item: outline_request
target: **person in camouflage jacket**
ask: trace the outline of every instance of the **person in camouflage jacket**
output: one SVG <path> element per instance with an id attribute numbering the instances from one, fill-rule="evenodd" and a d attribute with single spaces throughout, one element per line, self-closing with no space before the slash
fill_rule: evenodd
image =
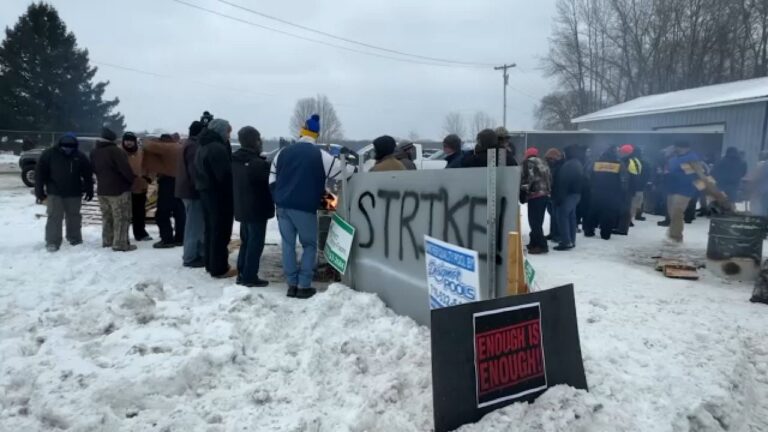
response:
<path id="1" fill-rule="evenodd" d="M 528 203 L 528 219 L 531 230 L 530 237 L 530 242 L 527 248 L 530 254 L 542 254 L 548 252 L 548 244 L 543 231 L 544 217 L 550 197 L 552 184 L 552 178 L 548 164 L 541 159 L 537 148 L 533 147 L 526 150 L 526 158 L 522 166 L 521 193 L 521 200 Z"/>

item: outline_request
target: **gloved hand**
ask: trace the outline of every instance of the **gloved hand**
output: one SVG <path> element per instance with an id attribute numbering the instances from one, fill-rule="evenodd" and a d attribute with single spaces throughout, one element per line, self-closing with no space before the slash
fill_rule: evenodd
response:
<path id="1" fill-rule="evenodd" d="M 44 194 L 40 196 L 36 196 L 36 203 L 39 204 L 43 204 L 47 198 L 48 197 Z"/>
<path id="2" fill-rule="evenodd" d="M 84 201 L 89 202 L 93 200 L 94 194 L 93 190 L 89 190 L 84 193 Z"/>

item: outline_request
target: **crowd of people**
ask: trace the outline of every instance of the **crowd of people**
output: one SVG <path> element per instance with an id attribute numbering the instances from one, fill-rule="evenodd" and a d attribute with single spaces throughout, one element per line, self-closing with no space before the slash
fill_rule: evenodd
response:
<path id="1" fill-rule="evenodd" d="M 312 285 L 317 253 L 318 231 L 316 214 L 325 191 L 326 182 L 342 174 L 341 166 L 332 155 L 315 146 L 320 130 L 320 117 L 314 114 L 307 120 L 297 142 L 281 150 L 270 164 L 262 155 L 262 140 L 259 131 L 251 126 L 242 127 L 237 134 L 241 148 L 233 153 L 230 142 L 232 127 L 226 120 L 212 117 L 207 111 L 202 118 L 190 125 L 188 138 L 182 141 L 177 134 L 139 141 L 135 134 L 127 131 L 119 141 L 115 132 L 105 127 L 89 156 L 80 151 L 78 139 L 72 134 L 64 135 L 55 146 L 43 151 L 37 168 L 35 193 L 38 203 L 46 203 L 48 216 L 45 235 L 46 248 L 50 252 L 58 252 L 62 243 L 62 223 L 66 221 L 66 239 L 72 245 L 82 244 L 81 202 L 93 200 L 95 184 L 102 218 L 102 246 L 117 252 L 128 252 L 138 249 L 130 240 L 129 229 L 133 225 L 133 237 L 137 242 L 153 240 L 146 230 L 146 209 L 148 186 L 156 181 L 158 190 L 155 219 L 161 238 L 152 246 L 159 249 L 183 247 L 182 265 L 192 268 L 204 268 L 214 278 L 236 278 L 238 284 L 249 287 L 265 287 L 270 283 L 259 276 L 260 261 L 264 249 L 268 220 L 277 216 L 282 242 L 283 269 L 288 286 L 287 296 L 302 299 L 311 298 L 316 292 Z M 241 243 L 236 268 L 228 263 L 229 247 L 235 219 L 239 222 Z M 303 248 L 302 259 L 297 264 L 296 249 L 297 237 Z"/>
<path id="2" fill-rule="evenodd" d="M 262 155 L 262 139 L 258 130 L 248 125 L 237 132 L 241 148 L 233 153 L 230 142 L 232 128 L 228 121 L 207 114 L 191 124 L 185 141 L 177 134 L 139 141 L 136 135 L 128 131 L 120 139 L 107 127 L 88 157 L 80 151 L 77 137 L 68 133 L 41 155 L 36 173 L 36 198 L 47 205 L 46 248 L 55 253 L 62 245 L 62 223 L 66 221 L 66 240 L 73 245 L 81 244 L 81 204 L 94 198 L 95 185 L 102 217 L 102 246 L 120 252 L 137 250 L 128 237 L 131 225 L 134 241 L 152 241 L 145 227 L 148 186 L 156 181 L 158 191 L 155 218 L 160 237 L 153 247 L 161 249 L 183 247 L 182 265 L 192 268 L 204 268 L 213 278 L 236 278 L 237 283 L 251 288 L 269 285 L 259 274 L 268 221 L 276 216 L 282 241 L 282 263 L 290 297 L 309 298 L 317 292 L 311 287 L 317 259 L 318 237 L 317 215 L 328 181 L 353 172 L 350 166 L 345 173 L 336 158 L 316 145 L 321 126 L 318 114 L 307 118 L 298 141 L 281 149 L 269 163 Z M 548 253 L 550 240 L 560 252 L 574 249 L 578 232 L 608 240 L 614 235 L 627 235 L 634 220 L 642 221 L 647 187 L 655 184 L 666 218 L 658 224 L 668 227 L 668 240 L 675 243 L 683 242 L 684 223 L 691 220 L 701 193 L 696 180 L 711 173 L 724 193 L 734 201 L 747 167 L 737 150 L 729 147 L 724 158 L 711 167 L 702 161 L 687 142 L 677 142 L 664 163 L 653 164 L 644 158 L 640 148 L 627 144 L 609 148 L 592 160 L 586 148 L 575 145 L 549 149 L 542 155 L 536 147 L 526 148 L 522 165 L 520 201 L 527 204 L 530 229 L 529 254 Z M 518 166 L 510 135 L 504 128 L 480 130 L 473 150 L 464 152 L 461 137 L 447 135 L 442 143 L 447 169 L 487 167 L 490 151 L 496 152 L 498 166 Z M 383 135 L 373 141 L 376 162 L 371 171 L 395 171 L 415 169 L 412 143 L 398 144 L 392 136 Z M 236 266 L 229 266 L 229 248 L 234 221 L 239 221 L 241 243 Z M 763 162 L 756 171 L 768 179 L 768 162 Z M 544 233 L 545 213 L 550 215 L 549 234 Z M 297 238 L 304 252 L 298 261 L 296 254 Z"/>

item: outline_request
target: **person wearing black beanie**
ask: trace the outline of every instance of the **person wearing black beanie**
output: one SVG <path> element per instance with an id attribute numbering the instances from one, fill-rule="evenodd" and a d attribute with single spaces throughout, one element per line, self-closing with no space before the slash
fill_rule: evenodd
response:
<path id="1" fill-rule="evenodd" d="M 406 168 L 401 161 L 398 160 L 395 153 L 397 146 L 395 139 L 387 135 L 376 138 L 373 142 L 376 162 L 375 166 L 371 170 L 372 172 L 397 171 L 406 170 Z"/>
<path id="2" fill-rule="evenodd" d="M 204 255 L 204 220 L 203 209 L 195 183 L 195 159 L 199 146 L 199 137 L 206 126 L 200 121 L 193 121 L 189 128 L 189 137 L 184 143 L 181 156 L 178 161 L 175 189 L 175 196 L 183 201 L 186 213 L 186 222 L 183 235 L 183 263 L 184 267 L 199 268 L 205 266 Z"/>

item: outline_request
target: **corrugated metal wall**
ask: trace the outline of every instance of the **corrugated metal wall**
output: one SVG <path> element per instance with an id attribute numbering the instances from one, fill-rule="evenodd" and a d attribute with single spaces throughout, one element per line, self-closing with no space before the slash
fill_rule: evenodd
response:
<path id="1" fill-rule="evenodd" d="M 757 163 L 759 153 L 766 143 L 762 142 L 767 103 L 761 102 L 726 107 L 658 114 L 580 123 L 578 128 L 605 131 L 621 131 L 654 130 L 661 128 L 703 125 L 723 123 L 725 127 L 723 149 L 732 146 L 744 151 L 751 166 Z"/>

